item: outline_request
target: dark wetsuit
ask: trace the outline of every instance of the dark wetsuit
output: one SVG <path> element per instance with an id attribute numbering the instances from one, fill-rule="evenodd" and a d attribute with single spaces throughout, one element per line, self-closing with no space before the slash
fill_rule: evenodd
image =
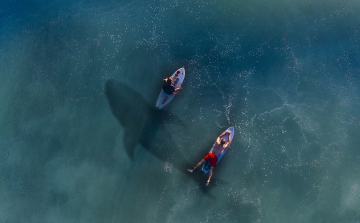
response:
<path id="1" fill-rule="evenodd" d="M 163 86 L 163 90 L 166 94 L 171 95 L 175 92 L 175 90 L 174 86 L 167 84 L 166 84 Z"/>

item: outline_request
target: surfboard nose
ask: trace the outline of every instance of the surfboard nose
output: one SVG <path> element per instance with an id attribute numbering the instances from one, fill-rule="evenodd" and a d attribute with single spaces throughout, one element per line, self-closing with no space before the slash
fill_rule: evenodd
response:
<path id="1" fill-rule="evenodd" d="M 183 67 L 179 69 L 179 70 L 181 74 L 185 74 L 185 68 Z"/>

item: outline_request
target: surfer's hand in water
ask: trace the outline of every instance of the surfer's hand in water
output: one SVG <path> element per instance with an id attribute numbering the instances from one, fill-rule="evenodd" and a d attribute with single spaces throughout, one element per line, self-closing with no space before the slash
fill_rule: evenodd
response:
<path id="1" fill-rule="evenodd" d="M 209 185 L 209 181 L 208 181 L 205 186 L 208 186 Z"/>
<path id="2" fill-rule="evenodd" d="M 193 171 L 193 169 L 188 169 L 188 171 L 192 173 Z"/>

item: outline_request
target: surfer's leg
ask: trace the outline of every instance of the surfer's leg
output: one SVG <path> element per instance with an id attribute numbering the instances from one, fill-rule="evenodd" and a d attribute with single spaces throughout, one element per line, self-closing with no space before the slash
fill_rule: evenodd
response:
<path id="1" fill-rule="evenodd" d="M 189 172 L 193 172 L 196 168 L 203 164 L 205 161 L 203 158 L 201 161 L 196 164 L 196 166 L 191 169 L 188 169 Z"/>
<path id="2" fill-rule="evenodd" d="M 210 180 L 213 174 L 213 170 L 214 168 L 215 167 L 211 166 L 208 179 L 205 186 L 208 186 L 210 182 Z"/>

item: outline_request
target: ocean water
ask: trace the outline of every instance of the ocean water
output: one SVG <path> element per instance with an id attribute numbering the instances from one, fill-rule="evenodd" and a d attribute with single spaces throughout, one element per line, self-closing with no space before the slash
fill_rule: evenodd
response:
<path id="1" fill-rule="evenodd" d="M 294 0 L 250 1 L 246 0 L 168 1 L 83 0 L 79 1 L 58 0 L 46 1 L 11 0 L 0 2 L 0 199 L 0 222 L 77 222 L 243 222 L 360 222 L 360 136 L 359 98 L 360 92 L 360 2 L 355 0 L 334 0 L 320 1 Z M 206 155 L 218 135 L 231 125 L 235 127 L 234 139 L 229 150 L 215 169 L 209 187 L 205 187 L 207 176 L 198 169 L 193 173 L 186 172 Z M 182 66 L 187 71 L 183 88 L 170 104 L 160 111 L 155 109 L 156 100 L 162 86 L 162 80 Z"/>

